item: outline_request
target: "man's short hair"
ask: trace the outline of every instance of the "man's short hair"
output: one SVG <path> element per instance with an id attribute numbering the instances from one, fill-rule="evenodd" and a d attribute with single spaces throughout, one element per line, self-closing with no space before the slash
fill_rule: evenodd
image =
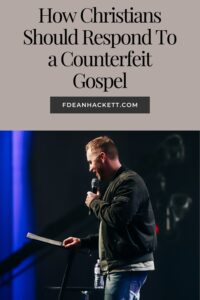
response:
<path id="1" fill-rule="evenodd" d="M 118 157 L 118 151 L 115 144 L 113 140 L 107 136 L 101 136 L 92 140 L 85 146 L 86 150 L 91 149 L 92 152 L 103 152 L 107 154 L 107 155 L 110 159 L 114 159 Z"/>

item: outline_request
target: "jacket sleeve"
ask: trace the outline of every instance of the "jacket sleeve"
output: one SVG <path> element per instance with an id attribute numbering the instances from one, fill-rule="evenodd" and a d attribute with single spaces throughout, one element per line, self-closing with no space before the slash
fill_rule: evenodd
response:
<path id="1" fill-rule="evenodd" d="M 108 225 L 115 228 L 119 228 L 126 225 L 130 223 L 133 217 L 138 213 L 140 205 L 142 201 L 143 195 L 143 189 L 139 182 L 132 177 L 121 182 L 114 192 L 113 197 L 109 203 L 106 202 L 99 199 L 92 200 L 90 207 L 98 219 L 104 221 Z"/>
<path id="2" fill-rule="evenodd" d="M 89 235 L 83 238 L 81 238 L 81 248 L 90 248 L 88 249 L 93 250 L 98 249 L 98 234 L 93 234 L 95 235 Z"/>

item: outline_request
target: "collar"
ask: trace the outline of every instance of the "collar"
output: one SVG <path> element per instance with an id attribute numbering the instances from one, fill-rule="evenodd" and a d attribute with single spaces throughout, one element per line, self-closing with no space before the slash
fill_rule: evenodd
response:
<path id="1" fill-rule="evenodd" d="M 111 180 L 111 181 L 115 179 L 117 177 L 124 171 L 127 169 L 124 165 L 121 165 L 121 166 L 116 172 Z"/>

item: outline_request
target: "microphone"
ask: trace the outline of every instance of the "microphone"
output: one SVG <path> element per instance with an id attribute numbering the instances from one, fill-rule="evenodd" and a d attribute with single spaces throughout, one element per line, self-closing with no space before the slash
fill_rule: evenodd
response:
<path id="1" fill-rule="evenodd" d="M 95 194 L 97 194 L 99 187 L 99 180 L 97 178 L 93 178 L 91 181 L 91 191 Z M 91 215 L 91 210 L 89 207 L 89 215 Z"/>
<path id="2" fill-rule="evenodd" d="M 93 193 L 97 194 L 98 188 L 99 190 L 99 180 L 97 178 L 93 178 L 91 181 L 91 188 Z"/>

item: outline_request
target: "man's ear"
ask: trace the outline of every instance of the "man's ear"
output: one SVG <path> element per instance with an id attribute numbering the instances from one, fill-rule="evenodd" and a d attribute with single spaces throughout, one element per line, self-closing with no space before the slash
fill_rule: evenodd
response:
<path id="1" fill-rule="evenodd" d="M 107 157 L 105 152 L 101 152 L 99 156 L 102 162 L 104 163 L 106 159 L 106 157 Z"/>

